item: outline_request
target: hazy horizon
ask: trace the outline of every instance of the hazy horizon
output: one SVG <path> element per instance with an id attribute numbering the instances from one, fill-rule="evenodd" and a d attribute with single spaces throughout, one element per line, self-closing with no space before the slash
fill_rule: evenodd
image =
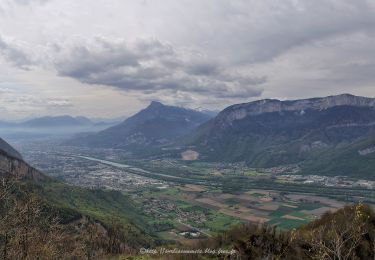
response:
<path id="1" fill-rule="evenodd" d="M 223 110 L 212 110 L 201 107 L 192 108 L 184 106 L 165 103 L 155 100 L 153 100 L 144 106 L 146 107 L 141 107 L 139 111 L 135 111 L 135 113 L 124 116 L 118 116 L 98 117 L 92 116 L 92 117 L 80 114 L 63 114 L 65 113 L 57 114 L 48 114 L 48 112 L 45 114 L 23 117 L 25 118 L 9 119 L 3 119 L 0 115 L 0 121 L 12 123 L 20 123 L 25 122 L 29 120 L 44 118 L 49 118 L 49 117 L 53 118 L 62 117 L 71 117 L 75 118 L 84 117 L 90 120 L 95 123 L 98 122 L 112 122 L 117 123 L 126 119 L 127 118 L 132 116 L 148 106 L 153 102 L 158 102 L 168 106 L 173 106 L 199 111 L 211 113 L 218 113 Z M 305 98 L 295 99 L 287 99 L 267 98 L 257 99 L 247 102 L 243 102 L 246 103 L 267 99 L 273 99 L 283 101 L 290 101 L 299 100 Z M 307 97 L 306 99 L 317 98 L 322 98 L 327 96 L 315 96 L 311 97 Z M 336 95 L 352 95 L 354 94 L 348 93 L 340 93 Z M 229 105 L 230 106 L 238 103 L 234 103 Z M 353 96 L 358 96 L 357 94 Z"/>

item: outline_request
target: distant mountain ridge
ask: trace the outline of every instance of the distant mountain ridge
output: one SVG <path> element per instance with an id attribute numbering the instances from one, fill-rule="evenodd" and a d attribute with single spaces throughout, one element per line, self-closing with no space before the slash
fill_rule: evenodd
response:
<path id="1" fill-rule="evenodd" d="M 374 144 L 375 128 L 375 99 L 344 94 L 335 96 L 290 101 L 270 100 L 263 100 L 230 106 L 222 111 L 213 119 L 194 130 L 185 140 L 185 144 L 200 153 L 200 158 L 206 160 L 236 162 L 243 161 L 254 167 L 271 167 L 296 163 L 306 166 L 304 169 L 309 172 L 325 171 L 323 167 L 327 168 L 329 161 L 319 157 L 324 154 L 327 159 L 335 155 L 335 167 L 330 166 L 329 174 L 336 171 L 336 175 L 350 175 L 355 173 L 359 162 L 372 165 L 371 161 L 374 154 L 361 155 L 357 150 L 364 150 L 369 151 Z M 363 167 L 367 170 L 362 174 L 370 174 L 372 167 Z M 337 155 L 347 157 L 350 153 L 349 160 L 345 160 Z M 339 167 L 342 161 L 348 167 L 344 168 Z"/>
<path id="2" fill-rule="evenodd" d="M 371 98 L 355 96 L 350 94 L 343 94 L 339 95 L 319 98 L 315 98 L 296 100 L 290 100 L 282 101 L 275 99 L 267 99 L 246 103 L 233 105 L 225 109 L 218 114 L 217 120 L 226 120 L 229 124 L 234 120 L 239 120 L 248 116 L 253 116 L 267 113 L 289 111 L 299 111 L 303 113 L 304 110 L 322 110 L 338 106 L 345 106 L 368 107 L 375 107 L 375 99 Z"/>
<path id="3" fill-rule="evenodd" d="M 89 125 L 94 123 L 88 118 L 82 116 L 74 117 L 66 115 L 63 116 L 48 116 L 32 119 L 25 122 L 21 123 L 22 126 L 31 127 L 49 127 L 68 126 L 76 126 Z"/>
<path id="4" fill-rule="evenodd" d="M 163 105 L 163 103 L 152 101 L 149 106 L 119 124 L 104 130 L 95 134 L 91 134 L 84 137 L 78 137 L 67 144 L 117 148 L 132 147 L 142 147 L 162 144 L 167 143 L 176 138 L 186 134 L 193 129 L 211 118 L 209 115 L 193 110 L 178 107 Z"/>
<path id="5" fill-rule="evenodd" d="M 38 117 L 19 122 L 13 122 L 0 120 L 0 127 L 7 128 L 19 128 L 23 127 L 28 128 L 43 128 L 64 127 L 85 127 L 89 126 L 112 125 L 119 121 L 119 119 L 99 119 L 101 118 L 94 119 L 90 119 L 84 116 L 78 116 L 63 115 L 59 116 L 46 116 Z"/>
<path id="6" fill-rule="evenodd" d="M 70 137 L 76 134 L 100 131 L 114 125 L 120 121 L 94 119 L 92 120 L 83 116 L 74 116 L 64 115 L 62 116 L 47 116 L 30 119 L 26 121 L 14 122 L 0 121 L 0 135 L 8 139 L 23 139 L 46 138 L 59 136 L 59 138 L 64 137 Z"/>

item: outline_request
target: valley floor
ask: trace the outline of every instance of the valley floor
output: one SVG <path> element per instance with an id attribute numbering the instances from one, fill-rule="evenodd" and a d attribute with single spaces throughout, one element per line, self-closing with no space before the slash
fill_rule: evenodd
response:
<path id="1" fill-rule="evenodd" d="M 39 169 L 72 185 L 98 189 L 111 189 L 118 190 L 130 195 L 149 224 L 148 230 L 163 239 L 177 241 L 185 244 L 214 235 L 242 222 L 269 223 L 283 229 L 292 229 L 308 223 L 330 210 L 334 211 L 348 203 L 363 201 L 375 206 L 375 193 L 372 180 L 356 180 L 343 177 L 299 176 L 294 166 L 274 169 L 251 169 L 239 164 L 216 164 L 200 162 L 188 162 L 168 159 L 162 160 L 130 160 L 122 150 L 88 149 L 57 146 L 52 142 L 19 142 L 15 145 L 25 156 L 26 160 Z"/>

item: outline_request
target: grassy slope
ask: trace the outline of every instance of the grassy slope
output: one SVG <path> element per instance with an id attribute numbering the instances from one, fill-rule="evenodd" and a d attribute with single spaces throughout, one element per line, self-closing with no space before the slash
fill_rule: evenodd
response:
<path id="1" fill-rule="evenodd" d="M 317 154 L 316 156 L 302 164 L 303 172 L 307 174 L 338 175 L 342 175 L 356 177 L 360 178 L 375 179 L 375 153 L 371 153 L 366 155 L 360 155 L 358 151 L 375 146 L 375 138 L 368 138 L 368 139 L 357 142 L 353 144 L 341 147 L 337 147 L 336 149 L 330 149 L 322 153 Z"/>

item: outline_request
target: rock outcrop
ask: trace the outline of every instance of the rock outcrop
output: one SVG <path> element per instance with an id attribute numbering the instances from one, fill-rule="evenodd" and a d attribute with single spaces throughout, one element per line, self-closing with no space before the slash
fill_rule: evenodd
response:
<path id="1" fill-rule="evenodd" d="M 274 99 L 268 99 L 247 103 L 233 105 L 227 108 L 220 113 L 216 119 L 225 124 L 231 124 L 235 120 L 239 120 L 249 116 L 253 116 L 267 113 L 289 111 L 295 111 L 303 114 L 305 110 L 323 110 L 337 106 L 345 106 L 368 107 L 375 107 L 375 98 L 360 97 L 348 94 L 343 94 L 341 95 L 331 96 L 320 98 L 304 99 L 300 100 L 282 101 Z"/>
<path id="2" fill-rule="evenodd" d="M 0 150 L 0 177 L 11 177 L 17 179 L 30 179 L 34 181 L 40 181 L 48 179 L 48 177 L 29 165 L 21 159 L 13 156 L 7 153 L 6 151 Z"/>

